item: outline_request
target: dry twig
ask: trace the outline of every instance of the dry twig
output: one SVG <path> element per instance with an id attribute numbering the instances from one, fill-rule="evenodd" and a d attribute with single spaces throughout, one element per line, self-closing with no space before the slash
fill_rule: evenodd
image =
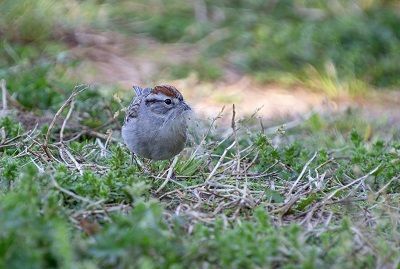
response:
<path id="1" fill-rule="evenodd" d="M 175 156 L 171 165 L 169 168 L 168 172 L 167 177 L 160 187 L 157 189 L 155 193 L 158 193 L 164 188 L 171 178 L 171 175 L 172 177 L 174 167 L 175 167 L 178 160 L 178 156 Z"/>
<path id="2" fill-rule="evenodd" d="M 72 93 L 69 97 L 60 108 L 57 112 L 53 118 L 52 122 L 50 124 L 43 144 L 42 147 L 46 154 L 48 158 L 52 158 L 52 154 L 50 152 L 48 148 L 50 136 L 52 129 L 53 129 L 58 118 L 66 107 L 71 104 L 71 103 L 75 98 L 76 96 L 88 88 L 87 87 L 86 85 L 79 85 L 74 88 L 74 89 Z"/>

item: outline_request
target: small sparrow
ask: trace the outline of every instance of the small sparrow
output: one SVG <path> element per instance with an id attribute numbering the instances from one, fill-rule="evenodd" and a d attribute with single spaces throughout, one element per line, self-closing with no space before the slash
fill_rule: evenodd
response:
<path id="1" fill-rule="evenodd" d="M 126 117 L 122 129 L 122 136 L 125 143 L 131 152 L 135 155 L 149 159 L 156 160 L 162 160 L 169 159 L 180 153 L 184 147 L 187 137 L 187 120 L 190 113 L 191 109 L 185 102 L 181 93 L 175 87 L 167 85 L 163 85 L 152 88 L 143 88 L 133 85 L 136 95 L 126 112 Z"/>

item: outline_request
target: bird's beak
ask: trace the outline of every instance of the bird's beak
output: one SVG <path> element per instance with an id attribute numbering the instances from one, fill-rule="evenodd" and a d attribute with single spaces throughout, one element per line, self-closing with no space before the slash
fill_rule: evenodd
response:
<path id="1" fill-rule="evenodd" d="M 182 104 L 184 110 L 186 111 L 190 111 L 191 109 L 184 101 Z"/>

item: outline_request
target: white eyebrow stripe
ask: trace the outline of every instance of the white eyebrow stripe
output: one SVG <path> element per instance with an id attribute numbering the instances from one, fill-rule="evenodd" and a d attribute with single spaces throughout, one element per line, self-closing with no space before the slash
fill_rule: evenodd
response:
<path id="1" fill-rule="evenodd" d="M 159 95 L 151 94 L 147 96 L 146 99 L 147 100 L 155 100 L 162 101 L 166 98 L 163 96 L 161 96 L 158 94 Z"/>
<path id="2" fill-rule="evenodd" d="M 158 93 L 160 94 L 151 94 L 146 97 L 145 102 L 152 102 L 150 103 L 159 102 L 163 102 L 167 99 L 170 99 L 174 104 L 178 104 L 179 103 L 179 99 L 175 97 L 171 97 L 163 94 Z"/>
<path id="3" fill-rule="evenodd" d="M 166 100 L 164 99 L 178 100 L 179 102 L 179 99 L 175 97 L 168 96 L 163 94 L 151 94 L 147 96 L 147 98 L 151 99 Z"/>

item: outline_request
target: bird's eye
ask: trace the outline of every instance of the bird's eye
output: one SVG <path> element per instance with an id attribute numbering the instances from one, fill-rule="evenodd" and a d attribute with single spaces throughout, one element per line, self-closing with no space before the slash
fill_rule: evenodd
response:
<path id="1" fill-rule="evenodd" d="M 172 104 L 172 100 L 170 99 L 165 99 L 164 102 L 168 105 Z"/>

